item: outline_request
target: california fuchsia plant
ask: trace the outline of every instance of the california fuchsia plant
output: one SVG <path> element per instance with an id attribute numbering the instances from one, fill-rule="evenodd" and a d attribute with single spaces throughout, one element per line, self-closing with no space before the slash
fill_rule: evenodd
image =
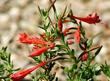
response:
<path id="1" fill-rule="evenodd" d="M 11 61 L 10 60 L 10 54 L 7 54 L 6 50 L 4 49 L 3 48 L 0 52 L 0 80 L 5 81 L 19 81 L 23 79 L 28 75 L 32 76 L 30 77 L 31 81 L 59 81 L 59 79 L 60 78 L 56 77 L 56 73 L 52 73 L 52 70 L 58 61 L 63 61 L 63 63 L 70 62 L 69 67 L 65 66 L 62 63 L 60 66 L 64 73 L 66 78 L 66 81 L 96 81 L 96 77 L 101 74 L 103 73 L 104 74 L 108 77 L 110 77 L 110 69 L 106 63 L 102 65 L 98 64 L 94 61 L 95 58 L 99 53 L 102 47 L 102 45 L 99 45 L 95 47 L 93 45 L 93 38 L 88 38 L 86 37 L 87 33 L 82 24 L 82 22 L 89 24 L 92 24 L 97 25 L 98 22 L 99 24 L 101 20 L 100 18 L 96 12 L 86 15 L 88 16 L 82 17 L 74 15 L 71 9 L 69 10 L 67 7 L 65 8 L 63 13 L 59 14 L 58 15 L 57 10 L 54 4 L 56 1 L 56 0 L 53 2 L 50 0 L 51 4 L 52 3 L 50 7 L 47 9 L 41 9 L 38 5 L 38 7 L 42 21 L 42 25 L 38 26 L 44 31 L 40 34 L 39 33 L 39 37 L 34 37 L 30 36 L 25 32 L 19 34 L 19 42 L 30 45 L 30 44 L 33 45 L 33 48 L 31 53 L 27 56 L 35 61 L 36 65 L 27 69 L 23 69 L 19 70 L 13 70 L 13 65 Z M 54 13 L 54 19 L 52 20 L 50 16 L 50 10 L 53 9 Z M 31 74 L 33 71 L 37 71 L 35 75 Z M 65 27 L 66 25 L 64 24 L 70 24 L 69 27 Z M 39 70 L 38 69 L 38 68 L 43 68 Z M 5 69 L 6 73 L 3 72 Z M 5 68 L 8 67 L 10 68 Z"/>

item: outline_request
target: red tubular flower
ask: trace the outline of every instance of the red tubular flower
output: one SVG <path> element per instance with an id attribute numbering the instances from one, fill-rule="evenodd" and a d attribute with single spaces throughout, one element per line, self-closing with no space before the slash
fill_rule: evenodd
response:
<path id="1" fill-rule="evenodd" d="M 66 28 L 63 32 L 64 36 L 66 36 L 70 29 L 71 28 Z"/>
<path id="2" fill-rule="evenodd" d="M 67 23 L 72 21 L 71 20 L 64 20 L 63 23 Z"/>
<path id="3" fill-rule="evenodd" d="M 29 57 L 33 57 L 41 55 L 41 54 L 46 52 L 49 48 L 45 47 L 41 47 L 43 48 L 40 48 L 30 54 Z"/>
<path id="4" fill-rule="evenodd" d="M 28 43 L 30 44 L 29 39 L 28 42 L 27 41 L 27 39 L 31 38 L 25 33 L 22 33 L 18 35 L 20 35 L 19 41 L 23 43 Z"/>
<path id="5" fill-rule="evenodd" d="M 93 13 L 91 14 L 90 14 L 86 17 L 82 18 L 84 17 L 71 16 L 70 17 L 71 19 L 75 19 L 74 18 L 82 21 L 87 23 L 92 24 L 98 23 L 102 20 L 100 20 L 98 15 L 96 14 L 98 13 Z"/>
<path id="6" fill-rule="evenodd" d="M 77 29 L 74 34 L 75 41 L 76 43 L 80 43 L 80 26 L 78 26 Z"/>
<path id="7" fill-rule="evenodd" d="M 41 55 L 41 54 L 46 52 L 49 48 L 53 49 L 55 46 L 55 44 L 54 43 L 50 43 L 48 47 L 44 47 L 40 48 L 36 47 L 38 48 L 33 47 L 35 48 L 33 49 L 37 49 L 29 55 L 29 57 L 33 57 Z"/>
<path id="8" fill-rule="evenodd" d="M 49 48 L 53 49 L 55 47 L 55 43 L 50 43 L 49 46 Z"/>
<path id="9" fill-rule="evenodd" d="M 63 27 L 62 21 L 60 18 L 58 21 L 58 27 L 61 32 Z"/>
<path id="10" fill-rule="evenodd" d="M 22 33 L 18 35 L 20 35 L 19 41 L 23 43 L 30 44 L 45 44 L 45 45 L 49 43 L 43 40 L 43 39 L 31 37 L 29 36 L 25 33 Z"/>
<path id="11" fill-rule="evenodd" d="M 27 69 L 19 71 L 15 73 L 10 75 L 10 78 L 14 81 L 18 81 L 22 79 L 29 74 L 36 69 L 37 69 L 47 64 L 47 61 L 44 61 L 42 62 L 37 65 Z"/>
<path id="12" fill-rule="evenodd" d="M 80 60 L 83 61 L 87 61 L 88 57 L 88 53 L 83 53 L 82 55 L 81 53 Z"/>

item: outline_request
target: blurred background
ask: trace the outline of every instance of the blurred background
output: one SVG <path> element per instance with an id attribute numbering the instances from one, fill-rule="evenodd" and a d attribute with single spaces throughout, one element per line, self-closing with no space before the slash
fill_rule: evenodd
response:
<path id="1" fill-rule="evenodd" d="M 30 52 L 30 47 L 24 44 L 21 44 L 18 40 L 19 35 L 18 34 L 22 32 L 25 32 L 31 35 L 35 35 L 34 36 L 39 32 L 38 24 L 39 25 L 41 20 L 39 14 L 37 7 L 38 5 L 42 8 L 47 8 L 51 5 L 50 4 L 49 0 L 0 0 L 0 48 L 4 46 L 8 46 L 8 50 L 12 53 L 12 59 L 14 62 L 15 67 L 19 67 L 24 68 L 25 66 L 30 64 L 30 60 L 27 56 Z M 87 36 L 95 35 L 98 34 L 98 35 L 94 40 L 94 44 L 99 44 L 103 45 L 103 47 L 100 53 L 96 58 L 96 61 L 99 63 L 104 63 L 106 60 L 109 65 L 110 65 L 110 27 L 110 22 L 109 24 L 110 18 L 110 0 L 57 0 L 57 3 L 56 1 L 55 5 L 58 11 L 58 13 L 63 12 L 63 9 L 67 6 L 65 5 L 70 6 L 71 4 L 71 9 L 73 10 L 73 14 L 79 16 L 85 16 L 93 12 L 97 12 L 101 19 L 101 23 L 95 25 L 91 25 L 84 23 L 83 24 L 88 33 Z"/>

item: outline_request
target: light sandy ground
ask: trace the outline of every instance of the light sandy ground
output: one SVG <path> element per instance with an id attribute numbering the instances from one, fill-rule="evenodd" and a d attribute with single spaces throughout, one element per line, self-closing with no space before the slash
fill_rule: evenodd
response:
<path id="1" fill-rule="evenodd" d="M 27 46 L 22 44 L 17 41 L 18 39 L 18 34 L 21 32 L 26 32 L 32 35 L 36 35 L 39 31 L 37 27 L 39 25 L 40 21 L 39 13 L 38 12 L 37 8 L 38 4 L 41 8 L 48 8 L 50 4 L 48 0 L 0 0 L 0 48 L 3 46 L 8 46 L 9 51 L 12 53 L 12 60 L 14 60 L 15 67 L 23 67 L 28 64 L 28 63 L 30 59 L 26 57 L 29 54 L 31 46 Z M 94 35 L 101 32 L 101 33 L 99 36 L 94 39 L 94 43 L 103 45 L 103 48 L 100 54 L 96 59 L 97 62 L 102 63 L 106 60 L 107 60 L 107 63 L 110 64 L 110 27 L 110 22 L 109 24 L 110 18 L 110 0 L 57 0 L 57 2 L 55 4 L 60 14 L 67 4 L 69 6 L 71 3 L 71 8 L 73 11 L 75 15 L 81 16 L 85 16 L 90 13 L 95 12 L 97 12 L 100 16 L 102 20 L 100 24 L 93 25 L 89 25 L 85 23 L 83 23 L 83 24 L 88 32 L 89 33 L 88 36 Z"/>

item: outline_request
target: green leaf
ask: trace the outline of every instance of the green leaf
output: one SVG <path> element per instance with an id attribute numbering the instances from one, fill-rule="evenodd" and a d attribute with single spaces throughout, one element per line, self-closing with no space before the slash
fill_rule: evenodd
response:
<path id="1" fill-rule="evenodd" d="M 22 68 L 15 68 L 17 69 L 13 69 L 12 71 L 18 71 Z"/>
<path id="2" fill-rule="evenodd" d="M 70 71 L 68 67 L 64 67 L 64 71 L 67 75 L 69 72 Z"/>
<path id="3" fill-rule="evenodd" d="M 48 29 L 50 25 L 50 22 L 48 22 L 47 25 L 44 25 L 45 29 Z"/>
<path id="4" fill-rule="evenodd" d="M 69 16 L 73 15 L 73 12 L 71 8 L 70 9 L 68 15 Z"/>
<path id="5" fill-rule="evenodd" d="M 95 53 L 95 56 L 97 56 L 101 50 L 102 48 L 102 46 L 100 46 Z"/>
<path id="6" fill-rule="evenodd" d="M 77 69 L 77 64 L 73 64 L 72 69 Z"/>
<path id="7" fill-rule="evenodd" d="M 82 45 L 80 41 L 79 45 L 80 49 L 85 50 L 85 49 Z"/>
<path id="8" fill-rule="evenodd" d="M 44 10 L 42 10 L 42 14 L 45 18 L 47 16 L 48 12 Z"/>
<path id="9" fill-rule="evenodd" d="M 60 50 L 61 49 L 66 47 L 63 45 L 56 45 L 56 48 L 57 46 Z"/>
<path id="10" fill-rule="evenodd" d="M 110 68 L 106 63 L 102 65 L 101 68 L 101 69 L 106 76 L 110 77 Z"/>
<path id="11" fill-rule="evenodd" d="M 100 75 L 101 74 L 101 70 L 97 70 L 96 72 L 95 70 L 95 75 Z"/>
<path id="12" fill-rule="evenodd" d="M 82 35 L 85 39 L 85 29 L 83 27 L 81 22 L 79 23 L 81 28 L 80 29 Z"/>
<path id="13" fill-rule="evenodd" d="M 73 55 L 75 51 L 74 50 L 73 48 L 71 51 L 71 52 Z"/>
<path id="14" fill-rule="evenodd" d="M 41 15 L 41 10 L 39 6 L 38 5 L 38 9 Z"/>
<path id="15" fill-rule="evenodd" d="M 93 38 L 89 39 L 88 38 L 87 44 L 87 48 L 90 48 L 91 47 L 93 42 Z"/>
<path id="16" fill-rule="evenodd" d="M 64 10 L 63 14 L 61 18 L 63 18 L 64 17 L 67 10 L 67 5 Z"/>
<path id="17" fill-rule="evenodd" d="M 48 14 L 49 14 L 47 10 L 41 9 L 38 5 L 38 9 L 42 18 L 43 16 L 46 20 L 48 16 Z"/>
<path id="18" fill-rule="evenodd" d="M 94 56 L 91 58 L 90 62 L 95 59 L 95 58 L 99 53 L 101 50 L 102 46 L 101 45 L 98 49 L 97 47 L 97 51 L 96 51 Z"/>
<path id="19" fill-rule="evenodd" d="M 76 23 L 77 25 L 77 21 L 74 19 L 73 18 L 71 22 Z"/>
<path id="20" fill-rule="evenodd" d="M 45 30 L 44 26 L 40 26 L 40 24 L 38 27 L 44 30 Z"/>
<path id="21" fill-rule="evenodd" d="M 13 68 L 13 64 L 11 60 L 11 54 L 7 52 L 7 47 L 3 47 L 0 51 L 0 75 L 1 79 L 4 79 L 4 81 L 10 81 L 8 76 L 12 73 L 13 73 L 13 69 L 12 71 Z M 0 79 L 0 81 L 1 81 L 1 80 Z"/>
<path id="22" fill-rule="evenodd" d="M 5 53 L 7 49 L 7 47 L 4 47 L 2 49 Z"/>

